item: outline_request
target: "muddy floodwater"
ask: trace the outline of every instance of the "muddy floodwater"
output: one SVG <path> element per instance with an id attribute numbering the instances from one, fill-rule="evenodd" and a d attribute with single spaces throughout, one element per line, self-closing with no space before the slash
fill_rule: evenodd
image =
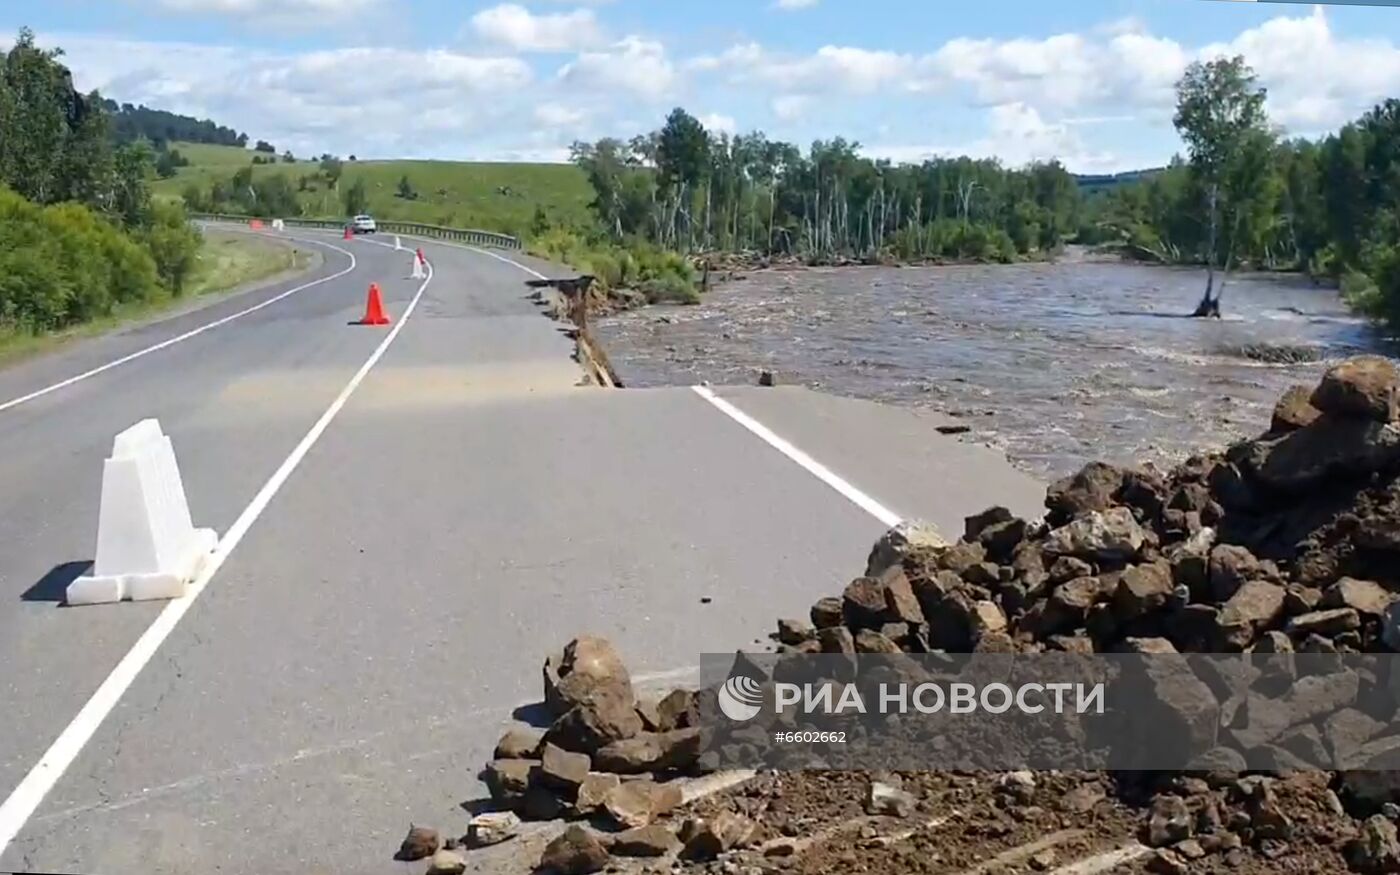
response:
<path id="1" fill-rule="evenodd" d="M 1178 318 L 1194 309 L 1204 285 L 1203 272 L 1115 263 L 1063 262 L 1055 264 L 921 268 L 848 268 L 757 272 L 714 289 L 700 306 L 648 308 L 609 318 L 598 327 L 615 367 L 628 386 L 753 383 L 761 370 L 773 370 L 780 381 L 865 398 L 945 411 L 972 428 L 967 438 L 1001 448 L 1018 464 L 1044 478 L 1064 475 L 1090 459 L 1171 464 L 1195 448 L 1223 444 L 1266 427 L 1273 404 L 1291 383 L 1314 383 L 1330 360 L 1361 352 L 1396 353 L 1396 343 L 1348 312 L 1335 291 L 1288 274 L 1232 277 L 1219 321 Z"/>

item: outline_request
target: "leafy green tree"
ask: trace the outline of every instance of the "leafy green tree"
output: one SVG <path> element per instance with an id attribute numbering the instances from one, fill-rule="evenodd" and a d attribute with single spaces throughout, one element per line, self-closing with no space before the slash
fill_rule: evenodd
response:
<path id="1" fill-rule="evenodd" d="M 1274 142 L 1265 111 L 1266 90 L 1257 85 L 1257 78 L 1241 56 L 1191 64 L 1177 85 L 1177 107 L 1174 123 L 1188 150 L 1190 171 L 1202 191 L 1207 236 L 1204 253 L 1208 272 L 1207 287 L 1198 313 L 1218 312 L 1219 295 L 1213 296 L 1216 266 L 1222 263 L 1221 251 L 1224 247 L 1223 267 L 1227 278 L 1243 225 L 1265 207 L 1260 205 L 1263 195 L 1256 189 L 1269 173 L 1269 155 Z"/>
<path id="2" fill-rule="evenodd" d="M 417 194 L 412 185 L 407 175 L 405 173 L 398 182 L 396 193 L 397 197 L 408 200 L 412 200 L 417 198 Z"/>
<path id="3" fill-rule="evenodd" d="M 153 163 L 152 149 L 142 140 L 120 146 L 116 151 L 114 160 L 115 172 L 114 193 L 112 207 L 113 211 L 127 227 L 138 227 L 144 225 L 149 218 L 150 194 L 146 181 Z"/>
<path id="4" fill-rule="evenodd" d="M 351 216 L 362 214 L 368 210 L 368 196 L 363 180 L 357 179 L 345 193 L 343 198 L 343 202 L 346 215 Z"/>
<path id="5" fill-rule="evenodd" d="M 162 284 L 173 294 L 180 294 L 190 273 L 194 268 L 199 249 L 202 243 L 202 236 L 189 222 L 183 206 L 167 202 L 158 202 L 151 209 L 150 227 L 144 232 L 144 241 L 152 257 Z"/>

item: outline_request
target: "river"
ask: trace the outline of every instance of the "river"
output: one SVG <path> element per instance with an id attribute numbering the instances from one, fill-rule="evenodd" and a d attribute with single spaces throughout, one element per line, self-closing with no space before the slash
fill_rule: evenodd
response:
<path id="1" fill-rule="evenodd" d="M 780 381 L 848 395 L 945 411 L 972 428 L 965 438 L 1000 448 L 1019 466 L 1045 478 L 1065 475 L 1091 459 L 1168 465 L 1201 447 L 1220 445 L 1266 428 L 1273 404 L 1290 384 L 1315 383 L 1329 361 L 1362 351 L 1396 353 L 1395 342 L 1348 312 L 1335 291 L 1291 275 L 1257 274 L 1232 277 L 1224 297 L 1223 320 L 1178 318 L 1193 309 L 1203 289 L 1203 271 L 1126 264 L 1064 261 L 1051 264 L 901 268 L 849 268 L 758 271 L 713 289 L 700 306 L 644 308 L 604 319 L 597 328 L 618 373 L 628 386 L 755 383 L 760 370 L 772 370 Z M 1281 353 L 1313 360 L 1281 364 L 1257 360 Z"/>

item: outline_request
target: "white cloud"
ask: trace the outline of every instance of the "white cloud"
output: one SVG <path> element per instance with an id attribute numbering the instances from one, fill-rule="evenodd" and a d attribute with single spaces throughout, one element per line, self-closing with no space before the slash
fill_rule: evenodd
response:
<path id="1" fill-rule="evenodd" d="M 402 157 L 445 153 L 444 143 L 458 149 L 469 140 L 486 148 L 499 120 L 512 118 L 520 109 L 503 100 L 481 98 L 525 93 L 533 79 L 530 67 L 518 58 L 473 56 L 444 50 L 421 51 L 383 48 L 348 48 L 292 54 L 252 50 L 243 47 L 114 39 L 94 36 L 40 34 L 41 45 L 62 45 L 79 89 L 96 89 L 122 102 L 145 103 L 175 112 L 210 118 L 300 154 L 324 151 Z M 363 87 L 366 70 L 373 71 L 376 88 Z"/>
<path id="2" fill-rule="evenodd" d="M 578 9 L 565 13 L 535 15 L 520 5 L 507 3 L 477 12 L 470 21 L 472 31 L 487 41 L 518 51 L 549 52 L 563 52 L 596 45 L 604 39 L 594 12 L 589 9 Z"/>
<path id="3" fill-rule="evenodd" d="M 781 121 L 794 121 L 803 116 L 812 102 L 812 98 L 805 95 L 781 95 L 771 100 L 770 107 L 774 115 Z"/>
<path id="4" fill-rule="evenodd" d="M 573 61 L 561 67 L 557 74 L 560 82 L 586 91 L 625 92 L 650 99 L 659 99 L 668 95 L 676 84 L 677 77 L 675 69 L 661 43 L 629 35 L 605 51 L 583 52 Z"/>
<path id="5" fill-rule="evenodd" d="M 776 0 L 775 7 L 784 10 L 797 10 L 811 7 L 816 5 L 820 0 Z"/>
<path id="6" fill-rule="evenodd" d="M 989 108 L 986 112 L 986 132 L 982 137 L 965 142 L 942 145 L 887 144 L 871 146 L 864 150 L 869 155 L 894 161 L 916 163 L 938 156 L 963 155 L 979 158 L 997 158 L 1006 166 L 1020 166 L 1036 161 L 1059 160 L 1075 170 L 1083 172 L 1106 172 L 1140 165 L 1124 164 L 1121 158 L 1110 153 L 1089 149 L 1071 127 L 1062 122 L 1048 122 L 1034 109 L 1022 103 L 1009 103 Z"/>
<path id="7" fill-rule="evenodd" d="M 534 117 L 541 124 L 551 128 L 571 128 L 580 125 L 587 117 L 587 113 L 578 107 L 566 106 L 555 103 L 544 103 L 535 108 Z"/>
<path id="8" fill-rule="evenodd" d="M 774 86 L 788 93 L 820 93 L 827 92 L 870 93 L 885 87 L 900 87 L 912 69 L 913 59 L 909 56 L 887 51 L 838 46 L 824 46 L 811 55 L 797 57 L 772 54 L 756 43 L 735 45 L 719 55 L 701 56 L 688 61 L 688 69 L 701 72 L 720 72 L 737 84 L 757 82 Z"/>
<path id="9" fill-rule="evenodd" d="M 737 132 L 738 128 L 736 121 L 732 116 L 716 113 L 710 113 L 699 116 L 698 120 L 710 133 L 724 133 L 732 136 Z"/>

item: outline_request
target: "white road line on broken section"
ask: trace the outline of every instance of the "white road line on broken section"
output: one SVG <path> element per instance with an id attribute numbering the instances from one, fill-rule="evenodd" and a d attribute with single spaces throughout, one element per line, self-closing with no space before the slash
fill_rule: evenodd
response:
<path id="1" fill-rule="evenodd" d="M 692 386 L 694 392 L 774 448 L 888 527 L 893 527 L 902 521 L 902 517 L 883 505 L 771 430 L 705 386 Z"/>
<path id="2" fill-rule="evenodd" d="M 169 602 L 7 799 L 0 806 L 0 856 L 74 760 L 124 694 L 252 526 L 408 322 L 434 275 L 430 263 L 427 275 L 399 319 L 335 399 L 249 503 L 225 535 L 184 598 Z"/>
<path id="3" fill-rule="evenodd" d="M 355 270 L 357 263 L 354 255 L 349 251 L 325 242 L 303 238 L 288 238 L 326 247 L 350 257 L 350 265 L 344 270 L 290 289 L 257 304 L 158 343 L 25 395 L 0 403 L 1 412 L 41 397 L 181 342 L 260 310 L 286 298 L 305 290 L 341 277 Z"/>

